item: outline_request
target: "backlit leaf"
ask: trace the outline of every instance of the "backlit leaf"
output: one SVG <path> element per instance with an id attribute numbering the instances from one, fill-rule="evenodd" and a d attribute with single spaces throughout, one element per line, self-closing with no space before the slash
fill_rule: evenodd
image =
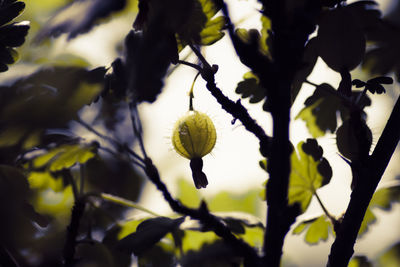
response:
<path id="1" fill-rule="evenodd" d="M 352 257 L 349 263 L 348 267 L 373 267 L 372 263 L 370 262 L 366 256 L 356 256 Z"/>
<path id="2" fill-rule="evenodd" d="M 310 203 L 312 198 L 316 192 L 317 189 L 329 183 L 332 176 L 332 170 L 328 161 L 323 156 L 322 158 L 323 152 L 322 147 L 320 147 L 315 139 L 307 139 L 306 142 L 300 142 L 297 146 L 297 152 L 293 151 L 291 155 L 291 170 L 289 180 L 289 184 L 288 197 L 290 205 L 297 203 L 300 204 L 301 211 L 305 212 Z M 261 167 L 268 172 L 268 162 L 264 160 L 259 162 Z M 264 194 L 265 196 L 265 189 Z"/>
<path id="3" fill-rule="evenodd" d="M 398 244 L 393 245 L 390 249 L 380 256 L 379 255 L 378 262 L 379 263 L 378 266 L 381 267 L 395 267 L 400 266 L 400 243 L 396 243 Z"/>
<path id="4" fill-rule="evenodd" d="M 301 119 L 306 122 L 306 126 L 313 137 L 315 138 L 323 136 L 328 130 L 333 133 L 337 127 L 337 113 L 340 112 L 342 118 L 346 119 L 348 116 L 348 108 L 338 95 L 336 90 L 329 84 L 324 83 L 317 86 L 313 94 L 306 99 L 304 108 L 300 111 L 296 117 L 296 119 Z M 368 97 L 364 97 L 360 103 L 362 109 L 366 106 L 368 106 L 372 103 Z M 355 91 L 352 96 L 353 98 L 357 98 L 361 92 Z"/>
<path id="5" fill-rule="evenodd" d="M 200 32 L 200 40 L 201 38 L 200 44 L 203 45 L 211 45 L 218 41 L 219 40 L 225 35 L 222 31 L 225 25 L 225 18 L 222 16 L 220 16 L 206 22 L 204 29 Z"/>
<path id="6" fill-rule="evenodd" d="M 305 241 L 309 244 L 311 245 L 318 244 L 320 240 L 321 241 L 325 241 L 328 239 L 329 233 L 332 233 L 332 224 L 330 220 L 324 215 L 305 221 L 301 222 L 293 231 L 292 233 L 295 234 L 299 234 L 305 231 L 306 231 L 305 237 Z"/>
<path id="7" fill-rule="evenodd" d="M 378 208 L 382 209 L 386 211 L 390 211 L 392 207 L 393 202 L 400 202 L 400 185 L 393 186 L 379 189 L 375 192 L 373 196 L 366 212 L 362 223 L 359 231 L 359 235 L 363 234 L 368 230 L 370 225 L 376 222 L 377 218 L 373 212 L 374 208 Z"/>
<path id="8" fill-rule="evenodd" d="M 86 162 L 95 156 L 97 152 L 97 146 L 96 142 L 91 144 L 67 144 L 56 147 L 41 155 L 34 158 L 32 162 L 34 168 L 40 168 L 46 166 L 50 172 L 54 172 L 59 171 L 63 169 L 67 169 L 78 163 L 82 164 Z"/>
<path id="9" fill-rule="evenodd" d="M 297 146 L 297 153 L 293 150 L 291 157 L 291 169 L 289 185 L 289 204 L 299 203 L 303 212 L 306 210 L 316 190 L 329 183 L 332 176 L 332 170 L 327 160 L 322 157 L 322 148 L 320 147 L 315 139 L 307 139 L 307 142 L 300 142 Z"/>

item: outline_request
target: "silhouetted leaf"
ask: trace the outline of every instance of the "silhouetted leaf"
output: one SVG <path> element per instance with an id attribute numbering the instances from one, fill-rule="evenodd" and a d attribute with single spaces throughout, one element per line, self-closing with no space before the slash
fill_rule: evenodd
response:
<path id="1" fill-rule="evenodd" d="M 190 251 L 185 254 L 181 261 L 182 267 L 209 267 L 216 266 L 221 267 L 240 266 L 242 260 L 234 250 L 225 242 L 218 241 L 212 244 L 207 244 L 202 247 L 199 251 Z"/>
<path id="2" fill-rule="evenodd" d="M 321 216 L 308 220 L 302 222 L 294 229 L 292 233 L 295 234 L 299 234 L 305 231 L 306 231 L 305 238 L 305 242 L 306 242 L 311 245 L 314 245 L 319 243 L 320 240 L 325 241 L 328 239 L 329 233 L 332 233 L 332 224 L 330 220 L 325 216 L 327 215 L 321 215 Z"/>
<path id="3" fill-rule="evenodd" d="M 149 267 L 147 266 L 156 267 L 175 267 L 176 265 L 176 257 L 174 253 L 168 250 L 163 246 L 157 244 L 148 250 L 146 251 L 138 257 L 138 267 Z"/>
<path id="4" fill-rule="evenodd" d="M 251 72 L 248 72 L 243 75 L 243 81 L 239 82 L 235 91 L 237 94 L 241 94 L 242 99 L 243 98 L 250 98 L 249 101 L 251 103 L 257 103 L 261 101 L 265 98 L 266 92 L 264 88 L 259 85 L 259 78 Z"/>
<path id="5" fill-rule="evenodd" d="M 103 19 L 113 12 L 118 11 L 124 8 L 126 4 L 126 0 L 82 0 L 78 1 L 73 1 L 58 11 L 45 25 L 36 36 L 36 41 L 39 42 L 48 37 L 57 37 L 64 33 L 68 33 L 68 39 L 72 39 L 78 35 L 89 31 L 94 25 L 98 23 L 99 19 Z"/>
<path id="6" fill-rule="evenodd" d="M 366 82 L 366 86 L 365 86 L 367 90 L 374 94 L 374 93 L 381 94 L 386 92 L 384 87 L 380 84 L 391 84 L 393 83 L 393 79 L 391 77 L 387 77 L 381 76 L 382 77 L 377 77 L 369 80 Z"/>
<path id="7" fill-rule="evenodd" d="M 17 52 L 11 47 L 17 47 L 22 45 L 25 41 L 25 36 L 27 35 L 29 28 L 29 22 L 25 21 L 17 23 L 13 23 L 7 24 L 20 14 L 24 10 L 25 6 L 24 2 L 16 1 L 1 1 L 0 4 L 0 73 L 8 70 L 7 65 L 15 62 L 18 57 Z"/>
<path id="8" fill-rule="evenodd" d="M 324 83 L 317 86 L 312 96 L 306 99 L 304 108 L 300 111 L 296 117 L 296 119 L 301 119 L 306 122 L 306 126 L 313 137 L 315 138 L 323 136 L 328 130 L 333 133 L 337 127 L 337 112 L 340 112 L 342 119 L 347 119 L 349 115 L 348 108 L 336 91 L 331 85 Z M 361 109 L 371 104 L 370 99 L 366 96 L 364 96 L 359 103 Z M 352 91 L 352 99 L 357 99 L 361 93 L 360 91 Z"/>
<path id="9" fill-rule="evenodd" d="M 292 83 L 291 90 L 291 95 L 292 103 L 294 102 L 300 90 L 302 85 L 306 80 L 313 70 L 318 58 L 317 49 L 317 43 L 316 38 L 313 38 L 309 40 L 304 49 L 302 64 L 301 68 L 297 71 Z"/>
<path id="10" fill-rule="evenodd" d="M 118 97 L 127 97 L 136 102 L 148 101 L 149 102 L 155 102 L 157 95 L 161 92 L 163 85 L 163 79 L 170 64 L 178 59 L 176 43 L 174 36 L 164 30 L 164 25 L 157 24 L 161 21 L 157 21 L 151 24 L 144 33 L 139 33 L 132 31 L 128 34 L 125 40 L 125 55 L 123 59 L 118 59 L 113 63 L 112 68 L 108 76 L 109 83 L 108 90 L 112 92 Z"/>
<path id="11" fill-rule="evenodd" d="M 353 161 L 369 155 L 370 149 L 372 142 L 372 133 L 361 114 L 360 114 L 356 113 L 351 113 L 349 118 L 343 119 L 342 125 L 337 129 L 336 134 L 336 141 L 337 147 L 340 153 L 345 157 Z"/>
<path id="12" fill-rule="evenodd" d="M 120 240 L 118 246 L 120 249 L 129 253 L 134 253 L 135 255 L 139 255 L 143 253 L 152 247 L 162 238 L 168 233 L 174 231 L 184 221 L 184 217 L 176 219 L 172 219 L 164 217 L 160 217 L 149 219 L 144 221 L 138 225 L 135 232 L 127 236 Z"/>
<path id="13" fill-rule="evenodd" d="M 306 99 L 305 104 L 305 108 L 302 109 L 296 117 L 296 119 L 300 119 L 304 120 L 309 131 L 314 138 L 316 138 L 325 135 L 326 131 L 330 130 L 332 132 L 336 131 L 337 123 L 336 113 L 342 106 L 342 101 L 336 95 L 336 90 L 328 84 L 324 83 L 318 86 L 317 86 L 312 96 Z"/>
<path id="14" fill-rule="evenodd" d="M 21 1 L 12 1 L 6 0 L 8 1 L 2 1 L 0 4 L 0 25 L 3 25 L 11 21 L 19 15 L 25 8 L 25 3 Z"/>
<path id="15" fill-rule="evenodd" d="M 37 207 L 33 208 L 28 201 L 29 201 L 32 195 L 26 178 L 21 170 L 12 166 L 0 165 L 0 213 L 4 219 L 0 221 L 0 232 L 3 244 L 11 244 L 28 241 L 32 238 L 35 230 L 32 221 L 37 223 L 43 227 L 47 225 L 47 219 L 41 215 L 37 213 Z M 25 237 L 24 235 L 29 235 Z"/>
<path id="16" fill-rule="evenodd" d="M 400 64 L 398 63 L 400 58 L 400 53 L 397 48 L 400 44 L 400 28 L 387 22 L 379 24 L 383 26 L 370 38 L 374 45 L 367 51 L 362 67 L 370 73 L 374 75 L 386 75 L 391 72 L 394 72 L 398 80 L 400 76 Z"/>
<path id="17" fill-rule="evenodd" d="M 102 267 L 115 267 L 117 266 L 114 259 L 112 254 L 108 247 L 101 243 L 94 240 L 90 243 L 83 243 L 76 246 L 76 252 L 75 257 L 82 260 L 79 261 L 79 265 L 93 266 Z"/>
<path id="18" fill-rule="evenodd" d="M 350 261 L 348 267 L 373 267 L 372 263 L 370 262 L 366 256 L 354 256 Z"/>
<path id="19" fill-rule="evenodd" d="M 358 79 L 354 79 L 353 81 L 352 79 L 352 85 L 356 86 L 356 88 L 360 88 L 365 86 L 366 84 L 366 83 Z"/>
<path id="20" fill-rule="evenodd" d="M 378 266 L 381 267 L 395 267 L 400 266 L 400 243 L 397 243 L 394 245 L 387 251 L 378 258 Z"/>
<path id="21" fill-rule="evenodd" d="M 366 46 L 366 41 L 360 23 L 346 7 L 324 11 L 318 23 L 318 34 L 316 38 L 318 55 L 322 58 L 329 67 L 338 72 L 340 72 L 344 70 L 349 71 L 355 68 L 361 61 L 363 59 Z"/>
<path id="22" fill-rule="evenodd" d="M 366 36 L 367 40 L 371 40 L 371 37 L 375 35 L 380 32 L 382 27 L 381 18 L 381 12 L 378 8 L 378 4 L 376 1 L 368 0 L 361 0 L 348 4 L 345 8 L 354 18 L 359 26 Z"/>

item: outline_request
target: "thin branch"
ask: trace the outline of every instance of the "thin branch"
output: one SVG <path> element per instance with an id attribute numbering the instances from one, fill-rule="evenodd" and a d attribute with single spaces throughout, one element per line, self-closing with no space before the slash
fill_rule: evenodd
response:
<path id="1" fill-rule="evenodd" d="M 130 115 L 134 136 L 138 138 L 140 148 L 145 159 L 146 158 L 147 158 L 146 150 L 145 149 L 143 140 L 142 135 L 142 130 L 141 121 L 137 118 L 139 118 L 139 116 L 136 104 L 133 102 L 132 101 L 129 105 Z"/>
<path id="2" fill-rule="evenodd" d="M 158 217 L 162 216 L 158 214 L 137 204 L 134 202 L 127 199 L 109 194 L 105 193 L 100 193 L 102 194 L 92 194 L 92 196 L 96 196 L 108 201 L 124 206 L 133 208 L 139 210 L 143 211 L 156 217 Z"/>
<path id="3" fill-rule="evenodd" d="M 202 69 L 201 67 L 196 64 L 182 60 L 178 60 L 178 63 L 184 65 L 186 65 L 195 69 L 200 72 Z"/>
<path id="4" fill-rule="evenodd" d="M 80 195 L 83 195 L 84 193 L 84 188 L 85 172 L 85 166 L 84 164 L 80 164 L 80 182 L 79 191 Z"/>
<path id="5" fill-rule="evenodd" d="M 96 135 L 101 138 L 107 141 L 119 149 L 127 152 L 134 158 L 140 162 L 144 163 L 144 160 L 136 153 L 124 144 L 119 143 L 118 141 L 110 137 L 103 134 L 102 134 L 87 123 L 80 119 L 76 121 L 83 126 L 88 130 Z"/>
<path id="6" fill-rule="evenodd" d="M 73 177 L 70 171 L 71 170 L 65 169 L 62 172 L 62 176 L 70 183 L 72 188 L 73 194 L 75 201 L 78 199 L 79 199 L 80 196 L 76 182 Z"/>
<path id="7" fill-rule="evenodd" d="M 216 69 L 209 64 L 199 51 L 195 47 L 191 46 L 193 50 L 205 66 L 201 72 L 203 79 L 207 82 L 206 87 L 225 111 L 226 111 L 234 117 L 234 119 L 238 119 L 248 131 L 252 133 L 259 139 L 260 143 L 260 149 L 264 156 L 269 156 L 269 145 L 271 141 L 271 137 L 266 134 L 264 130 L 250 115 L 245 107 L 241 103 L 239 99 L 236 103 L 223 94 L 221 90 L 216 86 L 214 77 Z"/>
<path id="8" fill-rule="evenodd" d="M 211 69 L 211 66 L 204 57 L 201 53 L 200 50 L 197 49 L 193 44 L 189 44 L 189 46 L 199 59 L 203 65 L 203 68 Z M 199 71 L 202 71 L 202 68 L 200 68 Z"/>
<path id="9" fill-rule="evenodd" d="M 145 172 L 150 180 L 163 195 L 164 198 L 175 212 L 188 216 L 199 221 L 206 227 L 212 229 L 215 233 L 226 241 L 230 245 L 234 248 L 237 253 L 243 256 L 248 264 L 247 266 L 257 266 L 259 258 L 255 250 L 242 240 L 233 235 L 229 228 L 216 217 L 209 212 L 205 203 L 203 202 L 201 206 L 197 209 L 192 209 L 185 206 L 180 202 L 172 197 L 166 186 L 161 180 L 157 169 L 152 162 L 150 158 L 146 158 L 146 167 Z"/>
<path id="10" fill-rule="evenodd" d="M 331 220 L 332 224 L 335 224 L 336 220 L 337 221 L 334 216 L 331 215 L 321 200 L 319 196 L 315 190 L 314 194 L 317 200 L 324 212 L 327 217 Z"/>
<path id="11" fill-rule="evenodd" d="M 65 243 L 63 251 L 64 265 L 67 267 L 74 266 L 76 262 L 75 258 L 74 260 L 76 246 L 77 242 L 76 238 L 77 238 L 80 222 L 84 212 L 86 201 L 84 197 L 76 199 L 72 210 L 70 222 L 69 226 L 67 228 L 67 234 Z"/>
<path id="12" fill-rule="evenodd" d="M 128 159 L 122 157 L 122 156 L 111 149 L 108 149 L 110 148 L 100 146 L 99 149 L 103 150 L 107 152 L 115 157 L 120 160 L 129 162 L 134 164 L 138 166 L 143 169 L 146 167 L 141 163 L 137 161 L 133 158 L 129 157 L 129 160 L 126 160 Z"/>
<path id="13" fill-rule="evenodd" d="M 304 82 L 315 87 L 318 87 L 319 85 L 312 82 L 308 80 L 305 80 Z"/>
<path id="14" fill-rule="evenodd" d="M 194 109 L 193 105 L 194 91 L 193 93 L 195 83 L 201 72 L 198 72 L 195 77 L 192 83 L 191 88 L 189 92 L 189 111 L 193 111 Z"/>

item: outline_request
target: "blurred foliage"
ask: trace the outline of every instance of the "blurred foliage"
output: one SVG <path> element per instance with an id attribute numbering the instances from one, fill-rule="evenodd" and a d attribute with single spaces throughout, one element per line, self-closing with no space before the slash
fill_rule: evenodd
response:
<path id="1" fill-rule="evenodd" d="M 349 263 L 348 267 L 371 267 L 373 266 L 371 262 L 369 261 L 367 257 L 363 256 L 354 256 L 356 257 L 352 257 L 351 261 Z"/>
<path id="2" fill-rule="evenodd" d="M 0 212 L 0 266 L 62 266 L 72 239 L 73 261 L 76 266 L 131 266 L 133 261 L 139 266 L 243 266 L 243 259 L 205 223 L 175 213 L 159 215 L 141 206 L 140 199 L 144 184 L 142 168 L 143 160 L 132 151 L 138 135 L 125 125 L 131 114 L 129 104 L 154 103 L 164 88 L 165 77 L 172 64 L 179 63 L 179 53 L 188 45 L 199 47 L 212 45 L 224 37 L 227 19 L 220 15 L 220 1 L 206 0 L 55 0 L 32 1 L 2 0 L 0 4 L 0 72 L 10 71 L 0 81 Z M 354 125 L 368 133 L 364 108 L 372 103 L 365 92 L 381 94 L 387 90 L 382 85 L 392 83 L 392 79 L 383 75 L 394 73 L 399 77 L 398 26 L 388 18 L 383 18 L 374 1 L 359 1 L 349 4 L 344 1 L 324 0 L 305 14 L 309 33 L 318 28 L 315 37 L 307 41 L 291 86 L 292 104 L 306 81 L 320 56 L 331 69 L 342 73 L 342 78 L 361 63 L 365 71 L 381 76 L 363 81 L 355 79 L 352 83 L 357 88 L 364 88 L 364 93 L 354 90 L 348 96 L 326 83 L 318 85 L 297 117 L 305 121 L 312 136 L 316 139 L 329 131 L 337 134 L 339 152 L 352 161 L 354 153 L 345 152 L 361 138 L 354 134 Z M 264 229 L 261 208 L 260 188 L 237 194 L 222 191 L 207 198 L 207 205 L 211 213 L 237 237 L 259 251 L 263 247 Z M 330 182 L 332 170 L 316 140 L 310 139 L 299 143 L 291 156 L 289 204 L 297 204 L 305 212 L 317 190 Z M 111 44 L 119 55 L 109 66 L 91 66 L 85 55 L 69 54 L 60 35 L 64 35 L 67 41 L 80 37 L 105 23 L 126 15 L 133 27 L 119 44 Z M 236 35 L 244 44 L 253 45 L 259 55 L 269 62 L 274 62 L 272 40 L 276 37 L 264 6 L 260 30 L 236 29 Z M 294 235 L 304 233 L 306 244 L 316 244 L 327 239 L 333 228 L 328 212 L 323 215 L 299 222 L 293 231 Z M 376 219 L 375 209 L 391 210 L 392 204 L 399 201 L 400 186 L 396 184 L 376 191 L 366 213 L 359 234 L 364 234 Z M 261 86 L 259 78 L 249 70 L 237 86 L 235 92 L 253 104 L 265 100 L 263 108 L 268 112 L 269 106 L 265 88 Z M 177 200 L 192 208 L 198 208 L 205 197 L 185 180 L 178 180 Z M 380 266 L 399 266 L 399 249 L 397 244 L 374 260 Z M 309 1 L 288 1 L 287 13 L 290 18 Z M 369 260 L 362 256 L 353 258 L 349 266 L 370 266 Z M 355 125 L 353 104 L 359 108 Z M 268 172 L 268 161 L 260 161 L 261 166 Z M 338 113 L 343 123 L 338 125 Z M 119 136 L 130 136 L 125 141 Z M 351 89 L 351 79 L 346 84 Z"/>

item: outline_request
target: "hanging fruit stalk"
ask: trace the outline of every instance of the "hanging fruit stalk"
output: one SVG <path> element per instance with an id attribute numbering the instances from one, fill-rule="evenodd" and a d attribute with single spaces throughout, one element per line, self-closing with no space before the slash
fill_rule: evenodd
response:
<path id="1" fill-rule="evenodd" d="M 209 184 L 206 176 L 202 170 L 203 166 L 203 162 L 202 157 L 211 152 L 215 145 L 216 141 L 216 129 L 211 119 L 204 113 L 194 110 L 193 105 L 193 89 L 194 83 L 198 76 L 196 75 L 189 93 L 189 109 L 188 113 L 176 122 L 173 130 L 172 141 L 174 148 L 178 154 L 190 160 L 190 165 L 194 182 L 197 189 L 204 188 Z"/>

